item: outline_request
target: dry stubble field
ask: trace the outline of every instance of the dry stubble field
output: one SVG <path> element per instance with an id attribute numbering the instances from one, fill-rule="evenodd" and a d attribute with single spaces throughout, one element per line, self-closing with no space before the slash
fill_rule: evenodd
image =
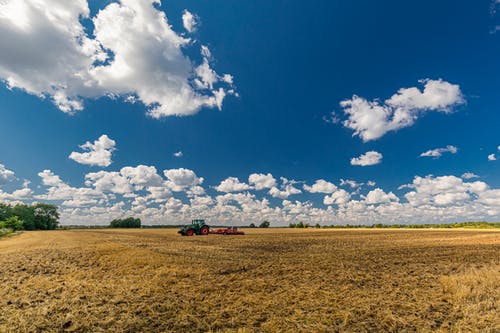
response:
<path id="1" fill-rule="evenodd" d="M 248 230 L 245 236 L 211 236 L 180 237 L 172 230 L 78 230 L 43 232 L 28 232 L 0 241 L 0 332 L 74 331 L 83 332 L 352 332 L 500 332 L 500 232 L 485 230 L 292 230 L 285 229 Z"/>

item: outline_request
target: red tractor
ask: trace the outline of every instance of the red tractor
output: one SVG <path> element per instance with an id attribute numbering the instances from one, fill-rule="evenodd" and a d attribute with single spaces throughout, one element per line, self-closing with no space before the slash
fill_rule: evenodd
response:
<path id="1" fill-rule="evenodd" d="M 230 227 L 228 228 L 222 228 L 215 230 L 210 230 L 210 234 L 227 235 L 242 235 L 246 234 L 242 231 L 239 231 L 237 227 Z"/>

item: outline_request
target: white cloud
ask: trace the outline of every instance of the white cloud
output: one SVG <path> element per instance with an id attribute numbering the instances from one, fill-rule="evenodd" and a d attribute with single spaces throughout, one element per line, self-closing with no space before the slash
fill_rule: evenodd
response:
<path id="1" fill-rule="evenodd" d="M 441 157 L 443 153 L 447 153 L 448 152 L 452 154 L 456 154 L 458 152 L 458 148 L 454 146 L 450 145 L 449 145 L 445 148 L 438 148 L 430 150 L 427 151 L 421 154 L 420 153 L 420 157 L 430 157 L 439 158 Z"/>
<path id="2" fill-rule="evenodd" d="M 195 186 L 203 184 L 204 179 L 201 177 L 197 177 L 194 171 L 188 169 L 182 168 L 174 169 L 164 170 L 164 175 L 168 178 L 167 184 L 172 191 L 176 192 L 180 192 Z"/>
<path id="3" fill-rule="evenodd" d="M 11 193 L 3 192 L 5 191 L 0 190 L 0 201 L 7 201 L 12 202 L 10 201 L 18 202 L 24 200 L 28 200 L 32 198 L 33 192 L 34 191 L 29 188 L 25 187 L 24 188 L 16 190 Z"/>
<path id="4" fill-rule="evenodd" d="M 321 193 L 330 194 L 336 191 L 337 190 L 337 186 L 330 182 L 326 181 L 322 179 L 318 179 L 312 186 L 305 185 L 303 186 L 304 190 L 305 190 L 311 193 Z"/>
<path id="5" fill-rule="evenodd" d="M 383 155 L 375 151 L 370 151 L 364 154 L 363 154 L 356 158 L 352 158 L 351 161 L 351 165 L 364 166 L 368 166 L 375 165 L 381 163 L 383 156 Z"/>
<path id="6" fill-rule="evenodd" d="M 475 174 L 470 172 L 465 172 L 467 173 L 462 174 L 461 178 L 466 179 L 480 178 L 479 176 Z"/>
<path id="7" fill-rule="evenodd" d="M 181 151 L 177 151 L 179 152 L 176 152 L 172 155 L 175 155 L 173 156 L 179 158 L 183 156 L 183 152 Z"/>
<path id="8" fill-rule="evenodd" d="M 232 86 L 234 81 L 234 77 L 232 75 L 228 74 L 224 74 L 222 77 L 222 80 Z"/>
<path id="9" fill-rule="evenodd" d="M 222 192 L 239 192 L 251 189 L 252 187 L 245 183 L 241 183 L 238 178 L 234 177 L 229 177 L 223 181 L 217 186 L 215 188 L 217 191 Z"/>
<path id="10" fill-rule="evenodd" d="M 427 111 L 436 111 L 445 113 L 449 113 L 454 106 L 465 103 L 460 87 L 442 80 L 432 80 L 428 79 L 420 81 L 424 86 L 423 92 L 417 87 L 407 88 L 402 88 L 394 95 L 381 104 L 378 100 L 370 101 L 355 95 L 350 99 L 342 101 L 339 105 L 343 108 L 343 112 L 349 117 L 343 123 L 344 126 L 355 131 L 353 136 L 357 135 L 365 142 L 378 139 L 390 131 L 395 131 L 399 129 L 413 125 L 417 118 Z"/>
<path id="11" fill-rule="evenodd" d="M 493 153 L 489 155 L 488 156 L 488 161 L 495 161 L 497 160 L 497 156 Z M 500 146 L 499 146 L 497 148 L 500 152 Z"/>
<path id="12" fill-rule="evenodd" d="M 76 188 L 69 185 L 62 181 L 59 176 L 55 174 L 50 170 L 44 170 L 38 174 L 42 181 L 42 185 L 48 186 L 47 193 L 33 196 L 37 199 L 57 201 L 63 201 L 62 205 L 67 206 L 76 207 L 88 205 L 98 205 L 98 199 L 106 198 L 101 191 L 89 188 Z"/>
<path id="13" fill-rule="evenodd" d="M 344 180 L 346 179 L 341 179 L 340 181 L 340 185 L 343 186 L 348 186 L 353 189 L 361 187 L 361 186 L 365 184 L 362 183 L 359 183 L 354 180 L 348 180 L 350 179 Z M 373 185 L 367 184 L 370 186 L 374 186 L 374 183 Z"/>
<path id="14" fill-rule="evenodd" d="M 198 78 L 194 80 L 198 88 L 203 89 L 209 89 L 213 90 L 213 85 L 219 81 L 219 77 L 215 71 L 210 67 L 209 61 L 205 56 L 202 64 L 198 66 L 195 70 Z"/>
<path id="15" fill-rule="evenodd" d="M 418 176 L 414 178 L 413 183 L 406 186 L 409 188 L 413 188 L 414 191 L 407 193 L 405 197 L 411 205 L 416 206 L 432 205 L 443 206 L 457 205 L 469 200 L 474 196 L 477 196 L 489 189 L 486 183 L 478 181 L 474 182 L 465 182 L 460 178 L 453 176 L 444 176 L 438 177 L 428 176 L 424 178 Z"/>
<path id="16" fill-rule="evenodd" d="M 116 142 L 108 137 L 107 135 L 101 135 L 93 144 L 87 141 L 85 144 L 78 146 L 85 152 L 81 153 L 77 152 L 72 152 L 69 156 L 69 158 L 80 164 L 92 165 L 96 166 L 107 167 L 112 163 L 111 157 L 112 153 L 115 149 Z"/>
<path id="17" fill-rule="evenodd" d="M 206 194 L 201 184 L 203 179 L 187 169 L 164 170 L 169 176 L 166 180 L 159 175 L 155 167 L 141 165 L 134 167 L 124 167 L 120 171 L 92 173 L 86 176 L 86 187 L 71 187 L 49 169 L 39 173 L 43 185 L 47 187 L 46 193 L 38 194 L 26 186 L 11 193 L 0 191 L 0 199 L 11 203 L 36 200 L 55 201 L 60 207 L 62 224 L 107 224 L 114 218 L 132 215 L 140 217 L 145 224 L 172 224 L 187 221 L 193 216 L 201 216 L 213 224 L 225 224 L 258 223 L 267 219 L 277 226 L 283 226 L 293 222 L 304 221 L 308 223 L 332 224 L 415 223 L 421 222 L 438 223 L 479 220 L 500 220 L 500 189 L 492 189 L 483 181 L 468 181 L 452 175 L 435 177 L 431 175 L 424 177 L 415 177 L 411 183 L 398 187 L 406 192 L 400 196 L 380 188 L 375 188 L 365 193 L 351 193 L 338 188 L 330 194 L 326 194 L 323 199 L 324 206 L 315 207 L 315 203 L 301 198 L 292 202 L 286 199 L 293 194 L 300 194 L 300 190 L 293 186 L 303 183 L 281 177 L 279 188 L 275 186 L 270 189 L 267 195 L 283 199 L 282 204 L 272 205 L 264 192 L 254 193 L 246 192 L 222 194 L 213 198 Z M 315 194 L 334 190 L 333 184 L 323 180 L 306 187 Z M 175 185 L 181 194 L 170 190 Z"/>
<path id="18" fill-rule="evenodd" d="M 191 40 L 182 37 L 172 30 L 165 13 L 156 8 L 157 0 L 123 0 L 109 4 L 92 17 L 86 0 L 65 1 L 59 0 L 25 0 L 21 1 L 7 1 L 0 9 L 0 43 L 2 47 L 0 54 L 0 79 L 4 80 L 9 88 L 18 88 L 42 98 L 48 97 L 62 111 L 72 113 L 84 109 L 83 98 L 115 97 L 122 96 L 128 102 L 141 101 L 148 109 L 148 114 L 155 118 L 175 115 L 179 116 L 196 114 L 202 107 L 221 108 L 224 97 L 235 92 L 221 86 L 227 86 L 227 81 L 216 76 L 211 82 L 210 89 L 201 89 L 193 83 L 197 78 L 196 61 L 185 56 L 184 49 L 191 44 Z M 87 33 L 80 22 L 81 18 L 92 19 L 94 30 Z"/>
<path id="19" fill-rule="evenodd" d="M 267 193 L 273 197 L 278 198 L 285 199 L 292 195 L 296 195 L 302 193 L 302 191 L 293 186 L 297 183 L 295 180 L 290 180 L 284 177 L 280 177 L 282 183 L 280 187 L 282 189 L 280 189 L 275 186 L 271 188 Z"/>
<path id="20" fill-rule="evenodd" d="M 369 204 L 373 204 L 388 203 L 392 201 L 396 201 L 395 202 L 399 201 L 399 199 L 395 194 L 391 192 L 389 193 L 385 193 L 382 189 L 378 188 L 376 188 L 368 193 L 365 198 L 365 201 Z"/>
<path id="21" fill-rule="evenodd" d="M 109 192 L 119 194 L 123 194 L 132 193 L 134 188 L 126 177 L 117 172 L 98 171 L 100 172 L 89 173 L 85 176 L 86 182 L 84 183 L 88 186 L 93 186 L 97 191 L 102 192 Z"/>
<path id="22" fill-rule="evenodd" d="M 8 182 L 12 181 L 16 179 L 15 174 L 14 172 L 8 169 L 2 164 L 0 164 L 0 185 L 6 184 Z"/>
<path id="23" fill-rule="evenodd" d="M 42 178 L 42 184 L 48 186 L 52 186 L 54 187 L 64 185 L 64 183 L 60 178 L 59 176 L 54 174 L 51 170 L 45 170 L 39 173 L 38 172 L 38 176 Z"/>
<path id="24" fill-rule="evenodd" d="M 186 192 L 186 195 L 189 197 L 200 196 L 205 195 L 205 189 L 201 186 L 198 185 L 190 187 Z"/>
<path id="25" fill-rule="evenodd" d="M 351 196 L 348 192 L 343 189 L 333 192 L 329 197 L 328 195 L 324 197 L 323 203 L 326 205 L 330 205 L 334 204 L 341 205 L 348 203 L 351 197 Z"/>
<path id="26" fill-rule="evenodd" d="M 168 212 L 179 212 L 183 208 L 183 204 L 181 200 L 174 198 L 170 198 L 165 205 L 165 209 L 166 208 Z"/>
<path id="27" fill-rule="evenodd" d="M 199 19 L 198 17 L 187 10 L 184 10 L 182 17 L 183 25 L 186 30 L 190 33 L 192 33 L 196 31 L 199 23 Z"/>
<path id="28" fill-rule="evenodd" d="M 163 202 L 172 196 L 172 194 L 169 188 L 165 186 L 150 186 L 146 189 L 151 193 L 146 197 L 146 199 L 150 199 L 157 203 L 162 202 Z"/>
<path id="29" fill-rule="evenodd" d="M 152 166 L 139 165 L 135 167 L 124 167 L 118 172 L 101 171 L 96 173 L 90 173 L 85 176 L 86 181 L 85 184 L 92 187 L 98 192 L 103 194 L 108 193 L 121 195 L 125 198 L 134 198 L 136 203 L 143 202 L 137 197 L 144 194 L 137 194 L 138 191 L 145 191 L 150 192 L 144 198 L 149 204 L 149 200 L 156 203 L 160 203 L 165 201 L 172 196 L 170 188 L 171 184 L 163 179 L 157 172 L 156 168 Z"/>
<path id="30" fill-rule="evenodd" d="M 139 190 L 145 187 L 157 187 L 162 185 L 163 181 L 160 175 L 158 175 L 156 168 L 153 166 L 140 165 L 136 167 L 125 167 L 120 170 L 120 174 L 124 177 L 126 177 L 129 183 L 134 186 Z"/>
<path id="31" fill-rule="evenodd" d="M 260 190 L 270 188 L 277 186 L 276 180 L 271 173 L 265 174 L 259 174 L 255 173 L 250 175 L 248 179 L 249 183 L 253 185 L 254 186 L 256 190 Z"/>

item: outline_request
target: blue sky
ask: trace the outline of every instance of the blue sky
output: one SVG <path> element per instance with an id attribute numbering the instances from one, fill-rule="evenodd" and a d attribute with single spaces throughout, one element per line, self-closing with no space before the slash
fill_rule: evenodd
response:
<path id="1" fill-rule="evenodd" d="M 0 101 L 0 200 L 10 202 L 48 201 L 60 205 L 63 223 L 90 224 L 106 223 L 112 218 L 132 215 L 142 217 L 146 223 L 183 223 L 192 218 L 205 217 L 212 223 L 241 224 L 269 219 L 274 226 L 300 221 L 325 224 L 437 222 L 500 219 L 500 120 L 498 91 L 500 72 L 499 6 L 489 1 L 421 1 L 409 4 L 401 1 L 313 1 L 164 1 L 160 4 L 145 0 L 56 2 L 7 0 L 0 3 Z"/>

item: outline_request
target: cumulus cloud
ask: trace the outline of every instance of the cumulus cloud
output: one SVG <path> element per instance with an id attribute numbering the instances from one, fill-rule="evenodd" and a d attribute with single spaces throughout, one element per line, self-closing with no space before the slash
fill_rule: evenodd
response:
<path id="1" fill-rule="evenodd" d="M 183 152 L 181 151 L 177 151 L 179 152 L 176 152 L 172 155 L 175 155 L 173 156 L 179 158 L 183 156 Z"/>
<path id="2" fill-rule="evenodd" d="M 451 175 L 437 177 L 430 175 L 424 177 L 416 176 L 411 183 L 399 187 L 404 193 L 400 196 L 381 188 L 375 188 L 365 193 L 350 193 L 322 179 L 316 181 L 310 186 L 304 186 L 304 190 L 313 193 L 324 193 L 323 202 L 324 206 L 316 207 L 315 203 L 303 198 L 293 201 L 286 199 L 293 194 L 298 195 L 301 191 L 296 187 L 300 182 L 280 177 L 279 187 L 273 185 L 267 195 L 283 199 L 281 203 L 272 205 L 265 192 L 230 192 L 212 197 L 202 188 L 203 179 L 189 169 L 177 169 L 165 170 L 166 179 L 159 175 L 155 167 L 141 165 L 134 167 L 125 167 L 118 171 L 103 171 L 87 174 L 85 187 L 72 187 L 50 170 L 43 170 L 39 175 L 46 190 L 44 194 L 36 194 L 28 186 L 30 182 L 25 182 L 24 188 L 8 193 L 0 190 L 0 199 L 9 202 L 29 202 L 35 200 L 54 201 L 59 205 L 63 224 L 106 224 L 114 218 L 130 215 L 138 216 L 147 224 L 174 224 L 188 220 L 190 216 L 201 216 L 216 224 L 234 225 L 242 221 L 257 223 L 267 219 L 277 226 L 300 221 L 324 224 L 347 224 L 446 222 L 481 220 L 498 220 L 500 216 L 500 189 L 492 189 L 483 181 L 470 181 Z M 177 192 L 171 191 L 175 184 Z"/>
<path id="3" fill-rule="evenodd" d="M 352 158 L 351 161 L 351 165 L 362 166 L 370 166 L 375 165 L 381 163 L 383 156 L 382 154 L 375 151 L 370 151 L 364 154 L 363 154 L 356 158 Z"/>
<path id="4" fill-rule="evenodd" d="M 337 186 L 330 182 L 326 181 L 322 179 L 318 179 L 312 186 L 309 186 L 305 184 L 303 187 L 307 192 L 314 193 L 321 193 L 330 194 L 336 191 L 337 190 Z"/>
<path id="5" fill-rule="evenodd" d="M 399 201 L 399 199 L 395 194 L 391 192 L 387 193 L 382 190 L 383 189 L 377 188 L 368 193 L 364 198 L 367 203 L 369 204 L 373 204 L 388 203 L 392 201 Z"/>
<path id="6" fill-rule="evenodd" d="M 458 152 L 458 148 L 454 146 L 450 145 L 449 145 L 445 148 L 438 148 L 430 150 L 427 151 L 421 154 L 420 153 L 420 157 L 428 157 L 439 158 L 441 157 L 443 153 L 447 153 L 448 152 L 452 154 L 456 154 Z"/>
<path id="7" fill-rule="evenodd" d="M 278 198 L 285 199 L 292 195 L 294 195 L 302 193 L 302 191 L 294 186 L 297 182 L 294 180 L 290 180 L 284 177 L 280 177 L 282 183 L 279 189 L 275 186 L 270 189 L 268 193 L 269 194 L 273 197 Z"/>
<path id="8" fill-rule="evenodd" d="M 460 87 L 442 80 L 435 80 L 427 79 L 419 81 L 424 87 L 423 91 L 416 87 L 408 88 L 402 88 L 390 98 L 386 100 L 382 103 L 378 100 L 369 101 L 364 98 L 355 95 L 350 99 L 342 101 L 340 104 L 348 119 L 343 122 L 344 127 L 354 130 L 353 136 L 358 136 L 365 142 L 378 139 L 390 131 L 395 131 L 405 127 L 413 126 L 418 117 L 429 111 L 435 111 L 444 113 L 448 113 L 452 111 L 453 107 L 465 103 Z"/>
<path id="9" fill-rule="evenodd" d="M 141 101 L 148 109 L 148 114 L 155 118 L 175 115 L 180 116 L 194 114 L 204 107 L 220 109 L 225 96 L 234 92 L 223 76 L 215 75 L 208 86 L 201 88 L 194 84 L 195 80 L 207 81 L 199 77 L 200 71 L 196 69 L 196 61 L 186 56 L 185 49 L 192 41 L 179 35 L 170 26 L 166 14 L 157 8 L 158 0 L 123 0 L 109 4 L 92 17 L 86 0 L 65 1 L 59 0 L 26 0 L 22 1 L 6 0 L 0 6 L 0 42 L 2 49 L 0 56 L 0 79 L 4 80 L 9 88 L 18 88 L 42 98 L 50 98 L 59 109 L 69 114 L 84 109 L 83 99 L 105 96 L 116 97 L 121 96 L 128 102 Z M 94 30 L 87 33 L 80 21 L 82 19 L 92 19 Z M 203 69 L 216 73 L 209 67 L 208 61 L 204 60 Z M 194 29 L 195 25 L 192 20 L 190 27 Z"/>
<path id="10" fill-rule="evenodd" d="M 46 194 L 34 195 L 36 199 L 56 201 L 62 201 L 63 206 L 77 207 L 89 205 L 98 205 L 98 199 L 102 199 L 106 197 L 99 191 L 94 189 L 84 187 L 80 188 L 73 187 L 62 181 L 58 175 L 54 174 L 54 172 L 50 170 L 44 170 L 38 174 L 42 180 L 42 184 L 48 187 Z"/>
<path id="11" fill-rule="evenodd" d="M 28 187 L 30 182 L 28 181 L 24 181 L 22 189 L 19 189 L 15 190 L 11 193 L 9 193 L 5 192 L 0 189 L 0 201 L 19 202 L 23 200 L 27 200 L 31 199 L 34 193 L 33 190 Z M 0 163 L 0 171 L 2 166 Z M 0 173 L 1 174 L 1 170 Z"/>
<path id="12" fill-rule="evenodd" d="M 98 171 L 100 172 L 90 173 L 85 176 L 86 182 L 84 183 L 88 186 L 92 186 L 100 192 L 110 192 L 120 194 L 125 194 L 133 192 L 133 187 L 130 183 L 127 178 L 122 175 L 118 172 Z"/>
<path id="13" fill-rule="evenodd" d="M 185 191 L 185 190 L 202 184 L 204 180 L 203 178 L 196 175 L 194 171 L 188 169 L 182 168 L 174 169 L 164 170 L 164 175 L 168 178 L 167 184 L 172 191 L 177 192 Z"/>
<path id="14" fill-rule="evenodd" d="M 182 20 L 184 28 L 190 33 L 191 33 L 195 32 L 199 23 L 199 17 L 186 10 L 185 9 L 182 16 Z"/>
<path id="15" fill-rule="evenodd" d="M 145 191 L 149 193 L 143 199 L 149 202 L 148 200 L 157 203 L 163 202 L 172 196 L 169 184 L 157 173 L 157 169 L 153 166 L 140 165 L 135 167 L 125 167 L 118 171 L 101 171 L 94 173 L 90 173 L 85 176 L 85 185 L 93 187 L 98 192 L 103 194 L 108 193 L 122 195 L 126 198 L 134 198 L 136 209 L 146 203 L 142 199 L 138 199 L 137 191 Z"/>
<path id="16" fill-rule="evenodd" d="M 332 204 L 342 205 L 348 203 L 351 197 L 351 196 L 348 192 L 343 189 L 341 189 L 332 193 L 328 197 L 328 195 L 324 197 L 323 203 L 326 205 L 334 205 Z"/>
<path id="17" fill-rule="evenodd" d="M 495 161 L 497 160 L 497 156 L 493 153 L 489 155 L 488 156 L 488 161 Z M 499 146 L 497 148 L 500 152 L 500 146 Z"/>
<path id="18" fill-rule="evenodd" d="M 361 183 L 360 183 L 354 180 L 348 180 L 350 179 L 344 180 L 346 179 L 341 179 L 340 181 L 340 185 L 343 186 L 348 186 L 353 189 L 361 187 L 361 186 L 365 184 Z M 374 183 L 369 181 L 368 184 L 370 186 L 375 186 L 373 185 L 375 184 L 371 185 L 370 184 Z"/>
<path id="19" fill-rule="evenodd" d="M 465 172 L 467 173 L 462 174 L 461 178 L 466 179 L 480 178 L 479 176 L 475 174 L 470 172 Z"/>
<path id="20" fill-rule="evenodd" d="M 120 170 L 120 174 L 127 179 L 130 184 L 136 187 L 136 189 L 141 190 L 146 187 L 157 187 L 162 185 L 163 181 L 162 177 L 157 173 L 157 169 L 153 166 L 140 165 L 136 167 L 125 167 Z"/>
<path id="21" fill-rule="evenodd" d="M 238 178 L 234 177 L 229 177 L 223 181 L 217 186 L 215 188 L 217 191 L 222 192 L 239 192 L 251 189 L 252 187 L 245 183 L 240 182 Z"/>
<path id="22" fill-rule="evenodd" d="M 273 175 L 269 173 L 267 174 L 259 174 L 255 173 L 250 175 L 248 179 L 249 183 L 253 185 L 256 190 L 261 190 L 274 187 L 278 185 L 277 184 L 276 180 L 273 176 Z"/>
<path id="23" fill-rule="evenodd" d="M 2 164 L 0 164 L 0 185 L 6 184 L 8 182 L 12 181 L 16 179 L 15 174 L 14 172 L 8 169 Z"/>
<path id="24" fill-rule="evenodd" d="M 430 205 L 445 206 L 461 204 L 466 201 L 470 200 L 473 196 L 477 196 L 489 189 L 487 184 L 481 181 L 471 182 L 465 182 L 460 178 L 453 176 L 444 176 L 438 177 L 428 176 L 423 178 L 418 176 L 414 178 L 413 183 L 406 186 L 415 190 L 406 194 L 405 197 L 411 205 L 416 206 Z"/>
<path id="25" fill-rule="evenodd" d="M 85 144 L 78 146 L 84 151 L 83 153 L 77 152 L 72 152 L 68 157 L 78 163 L 82 164 L 98 166 L 107 167 L 112 163 L 111 157 L 112 153 L 115 149 L 116 142 L 108 137 L 107 135 L 103 135 L 92 143 L 87 141 Z"/>

